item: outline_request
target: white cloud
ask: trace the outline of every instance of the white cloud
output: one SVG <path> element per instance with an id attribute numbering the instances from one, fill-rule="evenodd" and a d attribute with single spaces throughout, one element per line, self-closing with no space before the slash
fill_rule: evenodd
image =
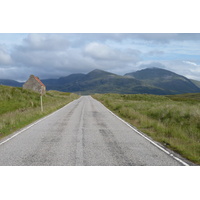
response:
<path id="1" fill-rule="evenodd" d="M 84 52 L 84 54 L 98 60 L 110 60 L 122 62 L 137 62 L 140 60 L 140 56 L 141 52 L 140 51 L 129 48 L 123 49 L 123 50 L 112 48 L 111 47 L 104 44 L 96 43 L 98 42 L 92 42 L 94 43 L 90 43 L 85 47 Z"/>
<path id="2" fill-rule="evenodd" d="M 65 34 L 39 34 L 33 33 L 35 34 L 30 34 L 23 40 L 24 44 L 18 48 L 20 48 L 26 50 L 40 50 L 51 51 L 55 51 L 64 50 L 68 48 L 69 44 L 69 42 Z"/>
<path id="3" fill-rule="evenodd" d="M 0 74 L 0 78 L 4 78 L 23 79 L 27 78 L 31 73 L 37 75 L 41 78 L 56 78 L 62 76 L 66 76 L 72 73 L 86 73 L 96 68 L 97 68 L 119 74 L 123 74 L 137 70 L 146 67 L 158 67 L 170 70 L 188 77 L 200 77 L 198 63 L 200 63 L 199 54 L 199 35 L 159 34 L 110 34 L 30 34 L 26 35 L 22 42 L 17 42 L 12 48 L 9 44 L 9 52 L 5 47 L 6 43 L 2 46 L 0 46 L 0 67 L 2 70 Z M 191 36 L 195 36 L 194 41 L 190 41 L 194 38 Z"/>
<path id="4" fill-rule="evenodd" d="M 188 61 L 182 61 L 185 63 L 195 66 L 200 66 L 196 64 L 196 63 Z"/>
<path id="5" fill-rule="evenodd" d="M 95 67 L 100 69 L 107 70 L 111 72 L 116 73 L 123 75 L 128 71 L 126 70 L 133 70 L 137 62 L 141 60 L 140 55 L 141 57 L 141 51 L 130 48 L 125 48 L 121 49 L 112 47 L 107 45 L 95 42 L 92 42 L 85 46 L 85 47 L 82 54 L 86 56 L 86 58 L 91 58 L 95 64 Z"/>
<path id="6" fill-rule="evenodd" d="M 95 42 L 88 44 L 85 48 L 84 50 L 85 54 L 92 57 L 96 59 L 102 59 L 107 60 L 116 59 L 117 57 L 117 52 L 109 47 L 109 46 Z"/>
<path id="7" fill-rule="evenodd" d="M 12 63 L 12 59 L 10 55 L 5 51 L 3 47 L 0 46 L 0 65 L 8 65 Z"/>

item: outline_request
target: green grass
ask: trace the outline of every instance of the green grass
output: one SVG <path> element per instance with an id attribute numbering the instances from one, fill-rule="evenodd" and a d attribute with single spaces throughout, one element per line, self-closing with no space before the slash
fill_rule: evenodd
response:
<path id="1" fill-rule="evenodd" d="M 102 102 L 106 106 L 118 115 L 157 141 L 180 154 L 186 158 L 197 164 L 200 164 L 200 98 L 200 94 L 192 94 L 176 95 L 162 96 L 141 94 L 131 95 L 109 94 L 99 95 L 101 94 L 97 94 L 92 96 Z"/>
<path id="2" fill-rule="evenodd" d="M 46 95 L 43 98 L 43 107 L 45 111 L 41 112 L 40 103 L 40 95 L 32 91 L 23 89 L 18 87 L 0 86 L 0 138 L 4 137 L 13 132 L 19 129 L 40 118 L 45 116 L 67 104 L 73 100 L 78 98 L 79 96 L 75 94 L 55 91 L 48 91 Z"/>

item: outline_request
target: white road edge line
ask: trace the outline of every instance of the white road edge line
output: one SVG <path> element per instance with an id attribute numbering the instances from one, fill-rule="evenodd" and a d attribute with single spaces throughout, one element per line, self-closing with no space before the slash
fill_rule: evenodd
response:
<path id="1" fill-rule="evenodd" d="M 35 125 L 46 119 L 55 114 L 61 110 L 68 106 L 74 102 L 78 100 L 78 99 L 75 100 L 69 103 L 61 108 L 46 116 L 38 120 L 30 125 L 27 126 L 21 130 L 16 132 L 17 133 L 7 139 L 0 143 L 0 146 L 4 144 L 17 136 L 25 131 L 29 129 Z"/>
<path id="2" fill-rule="evenodd" d="M 133 127 L 128 123 L 115 114 L 101 103 L 101 102 L 98 101 L 101 105 L 107 109 L 110 113 L 124 123 L 133 130 L 147 140 L 155 146 L 167 154 L 172 157 L 179 162 L 186 166 L 190 166 L 190 165 L 183 161 L 179 158 L 175 156 L 168 151 L 162 147 L 160 146 L 152 140 L 147 137 L 143 134 Z M 95 100 L 97 101 L 96 98 Z"/>

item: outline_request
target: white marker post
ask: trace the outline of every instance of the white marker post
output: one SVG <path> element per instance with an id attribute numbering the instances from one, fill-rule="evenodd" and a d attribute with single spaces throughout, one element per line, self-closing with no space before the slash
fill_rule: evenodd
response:
<path id="1" fill-rule="evenodd" d="M 42 89 L 40 89 L 40 98 L 41 108 L 41 112 L 43 112 L 43 106 L 42 93 Z"/>

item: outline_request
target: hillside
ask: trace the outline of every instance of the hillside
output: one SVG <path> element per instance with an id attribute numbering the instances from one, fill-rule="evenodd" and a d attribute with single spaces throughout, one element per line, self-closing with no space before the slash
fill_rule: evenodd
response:
<path id="1" fill-rule="evenodd" d="M 192 81 L 196 86 L 200 88 L 200 81 L 195 80 L 191 79 L 189 80 Z"/>
<path id="2" fill-rule="evenodd" d="M 169 71 L 157 68 L 148 68 L 143 70 L 127 74 L 123 76 L 118 75 L 101 70 L 96 69 L 92 71 L 87 74 L 75 74 L 55 80 L 43 80 L 47 87 L 47 89 L 54 89 L 62 91 L 71 92 L 76 92 L 84 94 L 101 93 L 118 93 L 135 94 L 140 93 L 165 95 L 170 94 L 195 93 L 200 92 L 200 88 L 199 88 L 187 78 Z"/>
<path id="3" fill-rule="evenodd" d="M 55 80 L 42 80 L 45 85 L 46 83 L 47 89 L 55 89 L 68 92 L 75 92 L 84 94 L 101 93 L 149 93 L 168 94 L 163 90 L 157 87 L 146 85 L 141 81 L 133 78 L 122 76 L 107 72 L 102 70 L 97 69 L 92 71 L 87 74 L 74 74 Z M 61 81 L 62 79 L 62 83 L 61 85 Z"/>
<path id="4" fill-rule="evenodd" d="M 40 118 L 52 112 L 65 105 L 74 99 L 78 98 L 78 95 L 67 93 L 60 92 L 56 91 L 48 91 L 46 95 L 43 98 L 43 102 L 44 112 L 41 112 L 40 105 L 40 95 L 37 93 L 29 90 L 25 90 L 19 87 L 15 87 L 5 86 L 0 85 L 0 138 L 5 136 L 10 133 L 11 133 L 20 128 Z"/>
<path id="5" fill-rule="evenodd" d="M 131 73 L 125 74 L 125 76 L 130 76 L 138 80 L 140 80 L 149 85 L 153 86 L 158 87 L 166 91 L 170 94 L 192 93 L 196 93 L 200 92 L 200 89 L 191 81 L 185 77 L 177 74 L 173 72 L 166 70 L 158 68 L 149 68 Z"/>
<path id="6" fill-rule="evenodd" d="M 13 80 L 5 79 L 0 79 L 0 85 L 4 85 L 16 87 L 22 87 L 23 83 L 18 82 Z"/>

